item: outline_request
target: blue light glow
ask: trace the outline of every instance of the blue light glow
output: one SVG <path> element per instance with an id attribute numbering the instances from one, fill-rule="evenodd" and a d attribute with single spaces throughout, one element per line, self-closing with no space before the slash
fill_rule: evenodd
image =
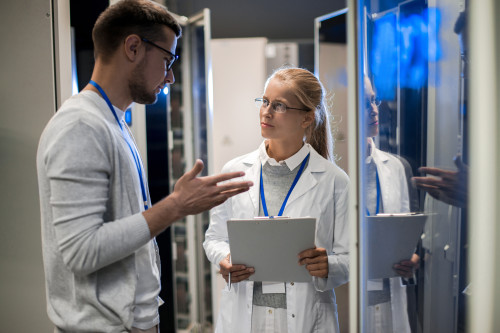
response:
<path id="1" fill-rule="evenodd" d="M 397 45 L 396 14 L 389 14 L 374 22 L 374 29 L 371 59 L 371 71 L 374 77 L 374 83 L 379 98 L 386 100 L 393 100 L 395 96 L 396 79 L 397 71 Z"/>
<path id="2" fill-rule="evenodd" d="M 163 88 L 163 93 L 166 95 L 168 95 L 169 91 L 169 86 L 168 85 Z"/>
<path id="3" fill-rule="evenodd" d="M 438 61 L 441 57 L 441 50 L 438 39 L 441 16 L 439 9 L 435 8 L 424 9 L 420 14 L 414 14 L 406 16 L 400 14 L 399 21 L 396 14 L 389 13 L 374 22 L 372 45 L 372 50 L 370 56 L 370 67 L 377 93 L 379 98 L 385 100 L 394 100 L 398 81 L 398 60 L 399 62 L 399 82 L 400 88 L 420 89 L 427 84 L 428 63 Z"/>
<path id="4" fill-rule="evenodd" d="M 128 108 L 125 113 L 125 120 L 128 126 L 132 126 L 132 119 L 131 108 Z"/>

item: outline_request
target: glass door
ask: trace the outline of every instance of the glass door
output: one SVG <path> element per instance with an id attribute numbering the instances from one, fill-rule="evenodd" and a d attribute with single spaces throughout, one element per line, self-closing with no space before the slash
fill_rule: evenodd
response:
<path id="1" fill-rule="evenodd" d="M 355 144 L 349 156 L 350 163 L 354 161 L 350 176 L 354 180 L 356 205 L 350 205 L 359 253 L 356 280 L 360 332 L 463 332 L 466 328 L 466 312 L 470 282 L 465 268 L 468 256 L 468 232 L 466 187 L 469 158 L 467 123 L 467 42 L 465 38 L 467 9 L 454 1 L 424 0 L 391 1 L 362 0 L 348 2 L 351 9 L 354 64 L 350 75 L 356 92 L 353 98 L 356 124 L 349 137 Z"/>
<path id="2" fill-rule="evenodd" d="M 195 159 L 201 159 L 205 166 L 201 176 L 209 175 L 212 169 L 211 150 L 212 126 L 212 90 L 210 43 L 210 11 L 206 9 L 200 13 L 191 17 L 177 17 L 183 28 L 183 34 L 179 48 L 181 65 L 173 71 L 177 82 L 172 86 L 169 95 L 170 113 L 169 111 L 170 127 L 169 134 L 171 166 L 171 190 L 180 176 L 194 165 Z M 197 330 L 203 332 L 212 330 L 212 314 L 210 265 L 204 253 L 202 245 L 204 235 L 209 223 L 209 213 L 205 212 L 195 216 L 189 216 L 175 223 L 171 229 L 174 262 L 173 281 L 176 304 L 176 327 L 178 332 Z"/>
<path id="3" fill-rule="evenodd" d="M 348 148 L 348 110 L 347 106 L 348 96 L 347 67 L 347 8 L 321 16 L 315 19 L 315 38 L 314 42 L 315 68 L 315 74 L 323 84 L 326 91 L 327 100 L 332 107 L 330 108 L 332 123 L 332 136 L 334 139 L 334 152 L 335 160 L 338 166 L 347 172 L 349 168 L 347 146 Z M 347 333 L 350 331 L 349 322 L 349 282 L 335 289 L 340 333 Z"/>

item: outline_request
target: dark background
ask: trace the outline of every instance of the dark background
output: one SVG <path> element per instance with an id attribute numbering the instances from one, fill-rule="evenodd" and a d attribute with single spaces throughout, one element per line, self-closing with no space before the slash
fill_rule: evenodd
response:
<path id="1" fill-rule="evenodd" d="M 244 0 L 225 1 L 221 0 L 167 0 L 165 4 L 171 12 L 188 17 L 198 13 L 205 8 L 210 8 L 211 30 L 212 38 L 266 37 L 271 41 L 285 41 L 305 43 L 311 54 L 314 35 L 314 18 L 345 8 L 346 0 L 284 0 L 272 1 L 256 0 L 252 1 Z M 158 102 L 148 107 L 146 115 L 148 150 L 148 178 L 151 198 L 153 204 L 169 194 L 169 171 L 167 132 L 167 107 L 164 95 L 160 93 Z M 92 0 L 82 1 L 70 0 L 70 16 L 74 37 L 78 83 L 79 91 L 89 82 L 94 65 L 93 46 L 91 34 L 92 28 L 98 16 L 109 4 L 109 0 Z M 165 302 L 160 308 L 161 332 L 175 332 L 174 294 L 172 276 L 171 234 L 168 230 L 157 237 L 162 261 L 162 291 L 160 295 Z M 312 57 L 309 62 L 305 61 L 308 65 L 313 61 Z M 311 71 L 314 64 L 309 65 Z"/>
<path id="2" fill-rule="evenodd" d="M 165 4 L 169 10 L 179 15 L 188 16 L 196 14 L 205 8 L 209 8 L 211 12 L 211 33 L 214 38 L 265 37 L 272 41 L 290 41 L 294 40 L 312 43 L 314 36 L 314 19 L 318 17 L 346 7 L 346 0 L 255 0 L 251 1 L 245 0 L 166 0 Z M 78 71 L 78 82 L 80 90 L 88 83 L 93 66 L 93 57 L 91 31 L 97 17 L 109 4 L 109 0 L 92 0 L 82 1 L 70 0 L 71 24 L 74 28 L 76 56 Z"/>
<path id="3" fill-rule="evenodd" d="M 291 39 L 314 39 L 314 18 L 321 16 L 346 7 L 346 0 L 254 0 L 250 1 L 246 0 L 166 0 L 166 6 L 173 12 L 187 16 L 194 14 L 208 7 L 211 11 L 212 38 L 265 37 L 272 40 Z"/>

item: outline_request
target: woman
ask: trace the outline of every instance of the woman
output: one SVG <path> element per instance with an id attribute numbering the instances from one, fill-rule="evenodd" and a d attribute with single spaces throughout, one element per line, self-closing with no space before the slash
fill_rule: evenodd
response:
<path id="1" fill-rule="evenodd" d="M 347 282 L 349 273 L 347 209 L 348 177 L 340 168 L 330 161 L 332 143 L 327 111 L 324 100 L 324 90 L 318 79 L 309 71 L 297 68 L 284 68 L 273 73 L 267 81 L 263 97 L 255 100 L 260 107 L 261 133 L 265 140 L 256 151 L 230 161 L 222 168 L 225 172 L 233 170 L 244 171 L 247 178 L 263 186 L 255 186 L 247 193 L 233 197 L 220 206 L 212 210 L 210 227 L 207 231 L 204 246 L 208 259 L 218 267 L 227 283 L 231 271 L 231 287 L 227 286 L 223 291 L 216 332 L 338 332 L 338 324 L 334 288 Z M 271 286 L 265 282 L 254 282 L 246 280 L 254 272 L 253 268 L 231 263 L 230 258 L 226 221 L 232 218 L 240 219 L 275 215 L 294 217 L 312 216 L 317 219 L 315 243 L 316 247 L 299 253 L 298 261 L 305 266 L 311 276 L 311 281 L 306 283 L 279 283 Z M 297 178 L 296 186 L 291 186 Z"/>
<path id="2" fill-rule="evenodd" d="M 366 189 L 366 212 L 367 216 L 382 213 L 405 213 L 410 212 L 410 201 L 406 175 L 404 166 L 400 159 L 393 155 L 378 149 L 375 145 L 373 138 L 379 134 L 379 103 L 375 97 L 375 92 L 369 78 L 365 75 L 364 82 L 367 137 L 365 166 L 367 178 Z M 367 284 L 367 307 L 365 311 L 366 321 L 366 331 L 370 333 L 382 332 L 387 333 L 410 333 L 411 329 L 408 314 L 407 286 L 413 286 L 412 278 L 415 270 L 418 266 L 419 257 L 416 253 L 411 258 L 402 261 L 394 266 L 397 273 L 406 280 L 403 284 L 400 277 L 369 280 Z"/>

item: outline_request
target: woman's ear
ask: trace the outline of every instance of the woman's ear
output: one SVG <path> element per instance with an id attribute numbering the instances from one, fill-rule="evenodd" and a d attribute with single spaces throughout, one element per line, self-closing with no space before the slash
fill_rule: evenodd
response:
<path id="1" fill-rule="evenodd" d="M 314 122 L 315 118 L 315 113 L 312 111 L 310 111 L 306 113 L 305 112 L 304 117 L 302 123 L 302 128 L 306 129 L 307 128 Z"/>
<path id="2" fill-rule="evenodd" d="M 124 47 L 126 56 L 129 60 L 129 61 L 134 62 L 137 58 L 139 47 L 142 41 L 141 40 L 139 36 L 135 34 L 134 34 L 127 36 L 124 43 Z"/>

